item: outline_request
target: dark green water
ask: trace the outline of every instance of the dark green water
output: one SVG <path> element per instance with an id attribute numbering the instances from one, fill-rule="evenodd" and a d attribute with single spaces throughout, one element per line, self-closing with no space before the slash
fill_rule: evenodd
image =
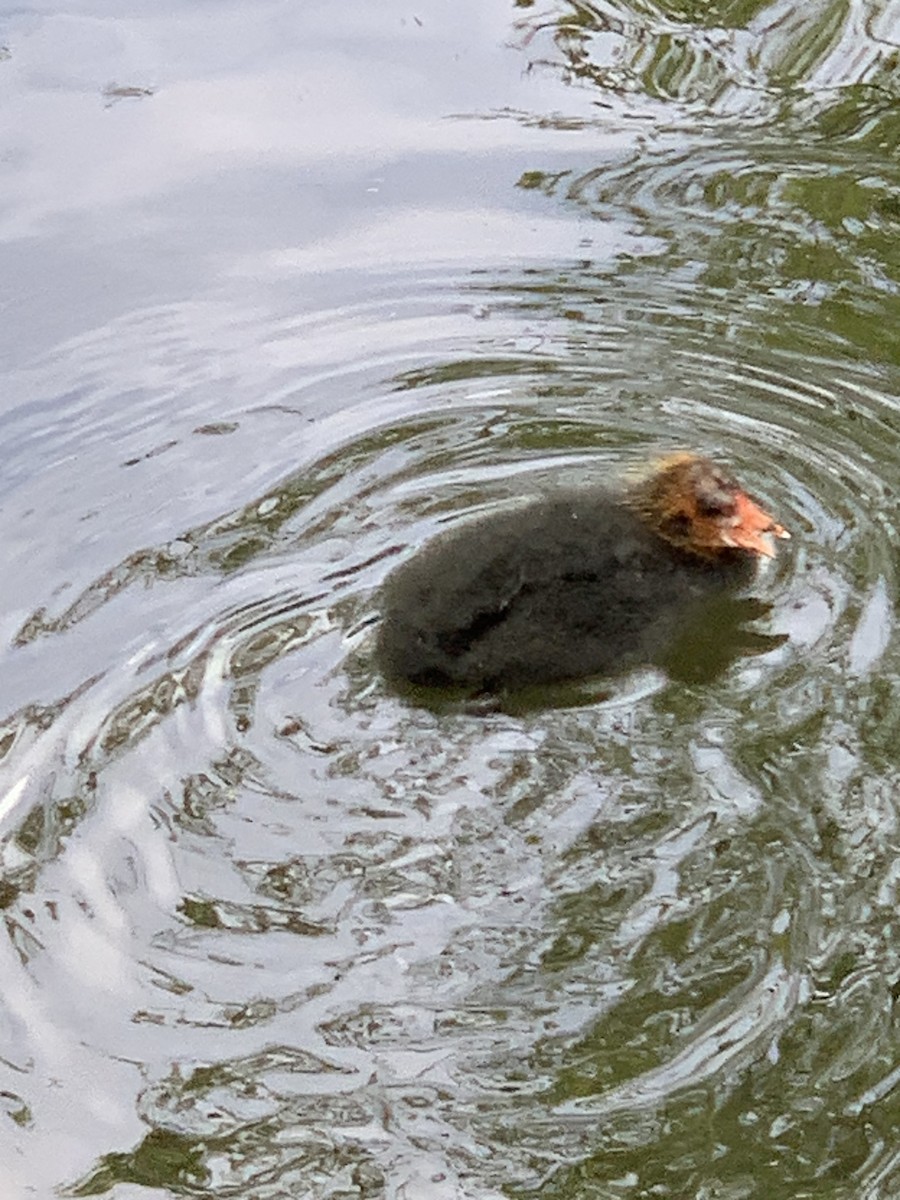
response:
<path id="1" fill-rule="evenodd" d="M 86 3 L 0 12 L 0 257 L 3 591 L 0 628 L 0 1188 L 4 1200 L 62 1195 L 335 1200 L 657 1200 L 895 1200 L 900 1194 L 900 950 L 897 933 L 900 662 L 896 627 L 900 405 L 900 9 L 887 3 L 531 4 L 216 4 Z M 712 627 L 684 649 L 675 679 L 650 670 L 515 712 L 431 711 L 390 694 L 372 664 L 380 582 L 398 559 L 449 522 L 529 492 L 551 477 L 621 476 L 659 451 L 687 446 L 723 458 L 794 534 L 760 584 L 753 653 L 734 654 Z"/>

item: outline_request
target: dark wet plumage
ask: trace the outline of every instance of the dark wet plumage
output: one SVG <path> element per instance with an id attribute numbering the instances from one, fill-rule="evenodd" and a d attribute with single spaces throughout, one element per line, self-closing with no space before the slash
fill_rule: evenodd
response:
<path id="1" fill-rule="evenodd" d="M 746 587 L 753 579 L 759 558 L 773 555 L 771 538 L 789 536 L 723 470 L 707 459 L 683 454 L 664 461 L 657 470 L 618 498 L 600 486 L 555 491 L 510 510 L 479 517 L 434 540 L 390 576 L 385 586 L 377 655 L 385 675 L 398 683 L 488 693 L 609 674 L 656 661 L 689 614 L 708 597 Z"/>

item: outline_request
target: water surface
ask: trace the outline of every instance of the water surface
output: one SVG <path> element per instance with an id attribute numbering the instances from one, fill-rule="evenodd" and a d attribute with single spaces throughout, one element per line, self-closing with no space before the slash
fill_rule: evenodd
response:
<path id="1" fill-rule="evenodd" d="M 3 424 L 0 784 L 0 1098 L 3 1196 L 466 1197 L 889 1200 L 900 1192 L 900 1064 L 896 1050 L 899 672 L 895 631 L 898 449 L 897 10 L 886 4 L 466 4 L 453 6 L 116 4 L 91 1 L 62 10 L 36 5 L 0 16 Z M 389 692 L 371 659 L 381 583 L 394 564 L 448 524 L 528 493 L 548 478 L 621 477 L 656 452 L 684 445 L 722 457 L 794 534 L 756 591 L 763 604 L 743 654 L 715 638 L 688 648 L 675 679 L 648 670 L 551 704 L 486 713 L 419 707 Z"/>

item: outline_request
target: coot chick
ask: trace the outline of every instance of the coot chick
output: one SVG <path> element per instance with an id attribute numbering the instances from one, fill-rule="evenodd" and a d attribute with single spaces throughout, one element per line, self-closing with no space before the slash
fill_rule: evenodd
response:
<path id="1" fill-rule="evenodd" d="M 378 656 L 385 675 L 396 683 L 488 694 L 612 673 L 657 661 L 695 607 L 714 596 L 739 589 L 751 582 L 761 559 L 775 556 L 772 539 L 790 536 L 722 468 L 707 458 L 682 453 L 663 460 L 656 470 L 619 497 L 598 485 L 556 490 L 516 508 L 480 517 L 434 540 L 390 575 L 384 589 L 383 618 L 378 637 Z"/>

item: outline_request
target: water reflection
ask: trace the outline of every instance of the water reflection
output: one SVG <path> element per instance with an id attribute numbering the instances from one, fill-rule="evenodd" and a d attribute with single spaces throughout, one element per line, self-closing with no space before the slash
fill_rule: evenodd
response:
<path id="1" fill-rule="evenodd" d="M 459 158 L 434 157 L 439 184 L 468 161 L 462 191 L 489 177 L 492 203 L 454 211 L 436 185 L 423 206 L 399 202 L 301 237 L 260 235 L 234 247 L 215 295 L 129 308 L 5 378 L 3 495 L 7 558 L 0 763 L 3 1166 L 12 1194 L 67 1186 L 76 1194 L 396 1196 L 597 1195 L 894 1197 L 898 1189 L 896 856 L 900 690 L 895 632 L 897 441 L 893 158 L 888 9 L 870 6 L 792 14 L 758 6 L 569 8 L 520 28 L 524 55 L 572 74 L 583 94 L 516 125 L 517 155 L 508 159 L 511 119 L 479 122 L 479 145 L 498 147 L 494 172 L 465 158 L 464 105 L 442 100 Z M 713 678 L 636 674 L 590 702 L 517 712 L 425 711 L 392 696 L 372 666 L 379 586 L 397 558 L 467 511 L 505 502 L 550 473 L 617 475 L 673 441 L 721 456 L 794 531 L 794 542 L 763 582 L 756 648 Z M 555 139 L 594 130 L 577 108 L 597 101 L 641 129 L 558 154 Z M 111 114 L 158 120 L 158 94 Z M 736 128 L 737 110 L 767 127 Z M 195 96 L 197 121 L 216 115 Z"/>
<path id="2" fill-rule="evenodd" d="M 520 46 L 533 69 L 548 70 L 581 87 L 593 89 L 598 103 L 619 117 L 650 117 L 655 121 L 695 123 L 698 117 L 781 123 L 790 112 L 813 96 L 820 111 L 856 95 L 895 94 L 900 32 L 895 8 L 878 0 L 866 0 L 849 6 L 837 0 L 804 8 L 762 0 L 705 4 L 663 3 L 560 3 L 554 12 L 529 13 L 516 23 Z"/>
<path id="3" fill-rule="evenodd" d="M 91 1195 L 123 1179 L 172 1188 L 261 1188 L 263 1178 L 396 1189 L 428 1160 L 449 1194 L 509 1185 L 555 1189 L 621 1162 L 620 1138 L 645 1162 L 671 1144 L 647 1116 L 660 1107 L 730 1104 L 751 1077 L 770 1090 L 817 986 L 811 964 L 848 954 L 840 913 L 863 904 L 871 915 L 853 931 L 882 965 L 893 763 L 866 772 L 868 849 L 881 906 L 844 866 L 860 827 L 843 802 L 864 767 L 856 717 L 892 655 L 884 597 L 893 584 L 890 522 L 862 500 L 880 485 L 852 437 L 855 423 L 819 424 L 846 396 L 874 418 L 890 404 L 857 365 L 835 362 L 830 388 L 784 371 L 779 354 L 759 349 L 756 361 L 697 348 L 693 326 L 641 308 L 639 278 L 576 322 L 561 309 L 597 284 L 593 270 L 559 283 L 551 272 L 468 288 L 493 314 L 487 326 L 466 304 L 449 323 L 450 346 L 477 325 L 479 356 L 439 358 L 429 315 L 405 325 L 402 359 L 392 378 L 360 361 L 356 389 L 372 380 L 369 420 L 356 437 L 326 417 L 312 432 L 299 399 L 247 410 L 234 426 L 281 424 L 303 465 L 231 511 L 142 550 L 21 622 L 17 650 L 88 664 L 102 624 L 109 664 L 38 708 L 24 708 L 7 721 L 6 921 L 20 966 L 8 965 L 11 996 L 38 970 L 42 993 L 70 999 L 46 1019 L 100 1056 L 139 1054 L 149 1081 L 136 1112 L 150 1133 L 111 1138 L 134 1149 L 100 1152 L 78 1187 Z M 453 512 L 525 489 L 534 471 L 620 468 L 658 445 L 675 414 L 688 443 L 715 446 L 804 537 L 766 582 L 770 631 L 791 637 L 732 667 L 723 682 L 628 688 L 603 707 L 481 716 L 427 714 L 390 698 L 371 666 L 377 587 L 404 544 L 418 544 Z M 848 1100 L 877 1087 L 884 1068 L 860 1062 Z M 229 424 L 211 444 L 234 465 L 245 444 Z M 37 1129 L 49 1118 L 45 1098 L 13 1093 Z M 418 329 L 433 365 L 410 370 L 409 337 Z M 145 462 L 155 470 L 193 451 L 190 439 Z M 510 353 L 509 334 L 528 325 L 543 335 Z M 304 322 L 302 348 L 308 359 L 320 327 Z M 33 1055 L 42 1042 L 32 1015 L 24 1038 Z M 357 319 L 370 330 L 379 308 L 367 303 Z M 759 448 L 768 446 L 773 468 L 760 470 Z"/>

